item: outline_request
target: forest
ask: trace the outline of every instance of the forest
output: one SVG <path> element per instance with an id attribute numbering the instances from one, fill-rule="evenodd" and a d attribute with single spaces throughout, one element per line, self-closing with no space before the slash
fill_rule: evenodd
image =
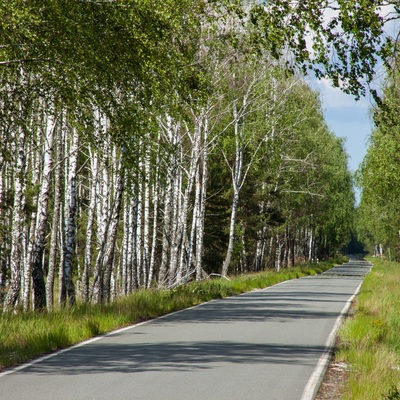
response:
<path id="1" fill-rule="evenodd" d="M 394 64 L 390 69 L 384 84 L 382 92 L 382 103 L 380 107 L 373 110 L 374 128 L 370 140 L 368 151 L 357 173 L 356 179 L 357 183 L 362 189 L 361 202 L 355 217 L 357 226 L 358 236 L 364 240 L 370 252 L 375 252 L 375 255 L 381 255 L 389 259 L 398 261 L 400 257 L 400 210 L 399 206 L 400 160 L 400 126 L 399 122 L 400 112 L 400 96 L 398 82 L 399 70 L 397 64 L 399 60 L 394 60 Z"/>
<path id="2" fill-rule="evenodd" d="M 363 64 L 347 58 L 334 26 L 321 29 L 316 24 L 324 11 L 312 12 L 313 1 L 288 12 L 287 1 L 270 2 L 271 13 L 260 3 L 234 1 L 156 0 L 81 1 L 51 0 L 11 0 L 0 5 L 0 270 L 0 304 L 5 312 L 15 310 L 49 310 L 81 302 L 97 304 L 107 302 L 141 288 L 172 288 L 190 281 L 268 269 L 290 268 L 296 263 L 327 258 L 340 252 L 354 234 L 354 215 L 360 234 L 385 245 L 399 240 L 398 185 L 398 97 L 395 75 L 388 78 L 381 104 L 374 115 L 377 127 L 371 140 L 371 147 L 356 179 L 364 189 L 360 208 L 355 210 L 352 174 L 348 170 L 343 140 L 333 136 L 325 122 L 318 95 L 306 82 L 305 73 L 310 67 L 320 77 L 327 73 L 337 83 L 340 75 L 343 89 L 362 96 L 365 88 L 356 77 L 368 78 L 375 59 L 369 56 L 375 44 L 387 55 L 389 42 L 374 41 L 385 21 L 378 18 L 374 6 L 362 11 L 362 16 L 377 23 L 365 26 L 352 45 L 365 60 Z M 311 55 L 300 33 L 304 25 L 314 29 L 314 48 Z M 329 65 L 330 54 L 323 56 L 327 42 L 344 61 L 336 69 Z M 349 18 L 339 17 L 351 36 L 359 26 L 349 26 Z"/>

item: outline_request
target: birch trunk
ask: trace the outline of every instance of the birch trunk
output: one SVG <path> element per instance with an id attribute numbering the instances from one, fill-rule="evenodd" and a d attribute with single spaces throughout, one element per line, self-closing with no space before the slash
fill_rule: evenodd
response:
<path id="1" fill-rule="evenodd" d="M 186 187 L 183 196 L 182 206 L 179 211 L 178 222 L 179 220 L 178 229 L 177 244 L 180 249 L 179 262 L 177 266 L 177 277 L 176 282 L 178 283 L 182 281 L 183 275 L 184 273 L 189 274 L 190 265 L 186 262 L 185 264 L 185 250 L 190 251 L 186 249 L 187 226 L 189 206 L 190 199 L 195 181 L 196 173 L 198 167 L 199 153 L 201 129 L 201 125 L 196 127 L 192 139 L 191 138 L 192 146 L 189 170 L 187 174 L 187 178 Z M 188 246 L 192 246 L 190 242 Z M 185 265 L 186 267 L 186 271 L 184 271 Z M 195 202 L 198 201 L 196 198 Z"/>
<path id="2" fill-rule="evenodd" d="M 200 169 L 200 165 L 196 170 L 195 183 L 195 187 L 194 202 L 192 216 L 192 224 L 189 236 L 187 248 L 187 259 L 186 263 L 188 272 L 190 269 L 194 258 L 195 261 L 195 244 L 197 241 L 198 227 L 200 211 L 201 195 L 201 186 Z M 195 273 L 196 271 L 196 265 L 194 261 L 195 267 Z"/>
<path id="3" fill-rule="evenodd" d="M 262 229 L 257 232 L 258 237 L 256 245 L 256 249 L 254 263 L 253 262 L 254 267 L 254 271 L 258 271 L 257 272 L 262 270 L 262 265 L 264 246 L 265 248 L 264 226 Z"/>
<path id="4" fill-rule="evenodd" d="M 7 240 L 4 233 L 6 224 L 5 219 L 6 214 L 4 201 L 5 181 L 5 173 L 6 169 L 4 163 L 4 158 L 3 153 L 4 152 L 0 151 L 0 230 L 1 234 L 0 247 L 0 309 L 2 305 L 4 300 L 4 291 L 6 284 L 7 256 L 6 258 L 7 244 Z M 0 130 L 0 139 L 4 144 L 4 136 Z"/>
<path id="5" fill-rule="evenodd" d="M 157 235 L 158 217 L 159 195 L 159 168 L 160 156 L 159 152 L 160 144 L 160 133 L 159 131 L 157 142 L 157 153 L 155 165 L 155 174 L 154 181 L 152 186 L 153 200 L 153 217 L 152 236 L 152 240 L 150 252 L 149 273 L 148 282 L 147 286 L 149 289 L 152 283 L 155 265 L 155 259 L 157 243 Z"/>
<path id="6" fill-rule="evenodd" d="M 99 196 L 99 199 L 96 203 L 97 229 L 97 241 L 99 249 L 93 271 L 94 278 L 91 288 L 91 293 L 90 298 L 96 303 L 101 303 L 104 298 L 104 259 L 107 248 L 107 238 L 111 214 L 110 207 L 112 192 L 112 179 L 110 179 L 109 173 L 107 166 L 109 159 L 108 155 L 111 151 L 108 137 L 106 137 L 103 143 L 103 147 L 99 157 L 99 170 L 103 171 L 99 174 L 99 178 L 97 183 Z M 99 126 L 99 137 L 102 133 L 102 125 L 100 121 Z M 100 115 L 98 120 L 101 121 Z"/>
<path id="7" fill-rule="evenodd" d="M 138 274 L 137 267 L 138 269 L 137 260 L 137 256 L 136 252 L 137 248 L 136 244 L 137 236 L 136 232 L 137 230 L 137 220 L 138 202 L 136 198 L 133 198 L 133 204 L 129 207 L 131 207 L 130 218 L 131 233 L 130 244 L 132 257 L 131 264 L 132 273 L 131 274 L 132 289 L 135 290 L 139 288 Z"/>
<path id="8" fill-rule="evenodd" d="M 51 170 L 53 162 L 53 147 L 55 124 L 55 120 L 49 116 L 47 122 L 46 134 L 45 139 L 43 157 L 43 169 L 39 196 L 38 205 L 35 240 L 33 247 L 31 262 L 32 277 L 33 287 L 32 285 L 34 302 L 33 305 L 34 310 L 46 309 L 46 291 L 43 272 L 43 256 L 47 229 L 48 209 L 48 205 L 50 193 L 51 177 Z"/>
<path id="9" fill-rule="evenodd" d="M 204 118 L 203 135 L 203 142 L 201 162 L 202 169 L 201 173 L 200 190 L 200 202 L 197 210 L 196 221 L 196 258 L 195 262 L 196 280 L 201 280 L 203 277 L 202 261 L 203 253 L 204 231 L 205 215 L 207 193 L 208 171 L 208 151 L 209 145 L 208 141 L 209 133 L 209 124 L 208 115 L 206 114 Z"/>
<path id="10" fill-rule="evenodd" d="M 131 209 L 128 198 L 125 194 L 124 202 L 123 215 L 123 242 L 122 251 L 121 280 L 121 293 L 125 296 L 131 292 L 131 288 L 132 258 L 130 242 L 130 232 L 131 234 L 130 219 Z"/>
<path id="11" fill-rule="evenodd" d="M 136 202 L 135 223 L 135 252 L 136 274 L 136 278 L 138 286 L 140 287 L 143 285 L 142 266 L 142 200 L 139 194 Z"/>
<path id="12" fill-rule="evenodd" d="M 153 280 L 154 271 L 155 267 L 155 259 L 157 243 L 157 237 L 158 215 L 158 204 L 159 200 L 157 183 L 153 187 L 153 217 L 152 236 L 152 240 L 150 252 L 149 271 L 148 279 L 147 288 L 150 288 Z M 157 177 L 155 181 L 157 182 Z"/>
<path id="13" fill-rule="evenodd" d="M 150 259 L 150 193 L 150 149 L 150 140 L 149 135 L 146 141 L 147 145 L 145 153 L 144 162 L 144 177 L 142 189 L 143 193 L 143 246 L 142 263 L 141 261 L 142 268 L 143 286 L 147 288 L 149 284 L 148 278 Z"/>
<path id="14" fill-rule="evenodd" d="M 313 257 L 313 246 L 314 240 L 313 229 L 311 228 L 309 228 L 309 232 L 308 249 L 308 260 L 309 262 L 312 261 Z"/>
<path id="15" fill-rule="evenodd" d="M 274 234 L 271 234 L 270 241 L 269 240 L 268 259 L 268 268 L 273 269 L 275 268 L 276 250 L 276 242 Z"/>
<path id="16" fill-rule="evenodd" d="M 175 285 L 177 280 L 177 274 L 179 251 L 179 239 L 180 235 L 179 228 L 180 224 L 179 222 L 179 218 L 181 214 L 181 203 L 182 181 L 182 170 L 180 168 L 175 172 L 173 180 L 172 198 L 172 210 L 171 233 L 171 238 L 170 236 L 171 244 L 169 266 L 169 286 Z M 182 156 L 181 154 L 180 163 L 182 160 Z"/>
<path id="17" fill-rule="evenodd" d="M 74 128 L 72 136 L 72 142 L 69 154 L 69 172 L 67 184 L 68 184 L 67 222 L 66 241 L 63 270 L 64 270 L 65 281 L 66 301 L 68 300 L 71 307 L 75 304 L 75 289 L 72 277 L 72 259 L 74 250 L 75 230 L 76 201 L 77 181 L 78 148 L 79 144 L 79 136 Z"/>
<path id="18" fill-rule="evenodd" d="M 21 270 L 23 271 L 22 284 L 22 301 L 24 313 L 28 311 L 30 307 L 31 293 L 32 263 L 31 262 L 33 249 L 35 240 L 37 219 L 37 209 L 39 208 L 38 199 L 38 195 L 34 192 L 33 196 L 28 201 L 37 208 L 27 213 L 27 220 L 24 228 L 23 243 L 23 262 Z M 27 155 L 25 176 L 31 176 L 30 186 L 32 187 L 39 185 L 40 179 L 40 161 L 42 157 L 41 150 L 41 129 L 32 129 L 39 123 L 35 122 L 35 117 L 33 117 L 29 127 L 30 133 L 28 143 L 26 143 L 26 153 Z"/>
<path id="19" fill-rule="evenodd" d="M 282 265 L 282 251 L 283 245 L 281 240 L 280 239 L 279 234 L 277 234 L 275 239 L 277 244 L 276 248 L 275 259 L 275 268 L 278 273 L 281 269 Z"/>
<path id="20" fill-rule="evenodd" d="M 91 291 L 92 295 L 92 299 L 94 303 L 101 303 L 106 299 L 108 300 L 110 296 L 112 264 L 114 256 L 115 242 L 122 200 L 123 186 L 122 177 L 120 179 L 114 199 L 112 212 L 111 212 L 104 228 L 101 245 L 98 253 L 94 270 L 94 277 Z"/>
<path id="21" fill-rule="evenodd" d="M 104 299 L 108 302 L 110 301 L 111 297 L 112 282 L 113 266 L 118 225 L 120 217 L 120 213 L 122 201 L 123 189 L 123 180 L 121 175 L 118 180 L 116 190 L 115 188 L 114 200 L 109 222 L 107 232 L 106 249 L 104 259 L 103 257 L 104 263 L 103 267 L 104 273 L 104 287 L 102 291 Z"/>
<path id="22" fill-rule="evenodd" d="M 246 245 L 245 236 L 243 233 L 241 236 L 241 246 L 242 244 L 241 253 L 241 268 L 240 272 L 243 273 L 248 272 L 248 265 L 247 258 Z"/>
<path id="23" fill-rule="evenodd" d="M 292 267 L 294 267 L 295 263 L 296 251 L 296 238 L 295 233 L 296 231 L 297 230 L 292 228 L 291 238 L 290 247 L 290 262 L 289 266 Z"/>
<path id="24" fill-rule="evenodd" d="M 239 202 L 239 195 L 242 177 L 243 157 L 243 152 L 242 139 L 239 124 L 239 118 L 236 103 L 233 109 L 235 141 L 235 161 L 234 168 L 231 169 L 232 173 L 233 196 L 232 200 L 228 245 L 226 255 L 223 264 L 221 274 L 222 276 L 226 277 L 227 275 L 230 264 L 233 251 L 234 243 L 235 227 L 237 210 Z"/>
<path id="25" fill-rule="evenodd" d="M 109 218 L 110 218 L 108 225 L 107 233 L 106 248 L 104 260 L 104 264 L 102 268 L 104 272 L 104 277 L 103 282 L 104 286 L 102 291 L 104 299 L 108 302 L 111 300 L 114 290 L 115 275 L 114 262 L 115 251 L 117 236 L 117 232 L 120 216 L 120 212 L 122 203 L 123 189 L 123 178 L 117 161 L 116 148 L 114 147 L 112 152 L 113 170 L 113 181 L 112 179 L 114 190 L 113 197 L 113 201 Z"/>
<path id="26" fill-rule="evenodd" d="M 163 211 L 164 215 L 163 219 L 162 250 L 161 256 L 160 267 L 158 278 L 158 286 L 162 287 L 166 284 L 169 260 L 170 249 L 171 231 L 172 201 L 172 195 L 173 181 L 171 176 L 168 180 L 167 186 L 164 192 L 164 206 Z"/>
<path id="27" fill-rule="evenodd" d="M 56 141 L 56 161 L 57 163 L 54 172 L 54 203 L 52 221 L 52 232 L 51 236 L 49 254 L 48 273 L 46 283 L 46 302 L 48 311 L 52 311 L 54 303 L 54 290 L 55 270 L 57 250 L 59 223 L 61 212 L 60 213 L 61 205 L 61 184 L 62 166 L 63 152 L 62 129 L 62 120 L 61 117 L 58 126 L 56 130 L 57 134 Z M 61 282 L 64 279 L 60 279 Z"/>
<path id="28" fill-rule="evenodd" d="M 171 251 L 172 221 L 173 210 L 172 207 L 173 202 L 174 172 L 177 167 L 174 152 L 167 161 L 167 181 L 166 186 L 163 192 L 163 201 L 164 205 L 163 210 L 162 244 L 162 248 L 160 266 L 158 278 L 158 286 L 161 287 L 165 286 L 167 282 L 168 269 Z M 173 147 L 175 138 L 174 130 L 171 117 L 167 114 L 165 128 L 169 144 Z"/>
<path id="29" fill-rule="evenodd" d="M 82 297 L 84 302 L 89 302 L 89 277 L 91 272 L 92 254 L 92 246 L 93 226 L 96 207 L 97 195 L 98 167 L 98 155 L 96 151 L 92 151 L 89 149 L 91 168 L 91 179 L 90 194 L 86 234 L 85 256 L 84 261 L 84 267 L 82 277 Z"/>
<path id="30" fill-rule="evenodd" d="M 23 129 L 19 129 L 17 138 L 16 149 L 16 163 L 13 176 L 14 176 L 14 195 L 12 221 L 11 246 L 11 253 L 10 257 L 11 265 L 11 283 L 5 301 L 4 310 L 5 312 L 10 311 L 15 308 L 19 298 L 21 287 L 21 271 L 22 249 L 23 223 L 23 213 L 24 199 L 25 181 L 24 177 L 26 156 L 25 153 L 25 135 Z"/>

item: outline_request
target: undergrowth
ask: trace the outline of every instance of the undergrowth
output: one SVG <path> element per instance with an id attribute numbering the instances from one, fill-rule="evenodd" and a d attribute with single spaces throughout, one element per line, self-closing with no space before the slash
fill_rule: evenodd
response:
<path id="1" fill-rule="evenodd" d="M 346 262 L 344 258 L 316 264 L 311 264 L 288 269 L 284 269 L 279 272 L 268 271 L 235 277 L 230 280 L 224 279 L 214 279 L 206 281 L 189 283 L 170 290 L 140 290 L 129 296 L 119 298 L 111 303 L 103 305 L 97 305 L 77 304 L 74 308 L 56 310 L 50 313 L 6 313 L 0 314 L 0 371 L 19 364 L 31 359 L 72 345 L 104 333 L 186 308 L 215 299 L 223 298 L 257 289 L 268 287 L 283 281 L 323 272 L 336 264 Z"/>

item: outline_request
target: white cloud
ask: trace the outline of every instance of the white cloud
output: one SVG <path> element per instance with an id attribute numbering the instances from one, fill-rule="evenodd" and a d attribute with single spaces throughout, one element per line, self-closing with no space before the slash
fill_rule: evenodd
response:
<path id="1" fill-rule="evenodd" d="M 327 78 L 318 79 L 308 77 L 308 81 L 311 87 L 315 90 L 320 93 L 321 100 L 323 109 L 330 108 L 355 107 L 359 109 L 369 109 L 371 104 L 369 98 L 362 98 L 356 102 L 354 96 L 346 94 L 339 88 L 333 87 L 331 80 Z"/>

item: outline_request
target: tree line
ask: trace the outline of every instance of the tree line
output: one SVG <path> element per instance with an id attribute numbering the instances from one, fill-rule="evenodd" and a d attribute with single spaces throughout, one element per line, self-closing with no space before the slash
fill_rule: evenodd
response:
<path id="1" fill-rule="evenodd" d="M 156 1 L 13 1 L 0 5 L 0 16 L 4 22 L 0 30 L 1 123 L 0 186 L 0 281 L 3 310 L 53 309 L 54 305 L 74 305 L 78 298 L 85 302 L 102 303 L 140 288 L 171 287 L 210 276 L 289 267 L 295 263 L 330 256 L 347 243 L 351 229 L 354 197 L 343 141 L 334 136 L 326 125 L 318 96 L 305 82 L 302 74 L 290 64 L 293 57 L 306 61 L 296 39 L 290 49 L 274 31 L 266 31 L 265 26 L 279 28 L 278 20 L 268 26 L 258 4 L 180 0 Z"/>
<path id="2" fill-rule="evenodd" d="M 373 93 L 376 101 L 370 109 L 374 127 L 369 139 L 367 153 L 356 173 L 356 183 L 361 189 L 361 200 L 355 216 L 357 231 L 359 240 L 365 243 L 367 250 L 372 254 L 398 260 L 400 256 L 400 223 L 399 194 L 400 172 L 399 154 L 400 148 L 399 123 L 400 110 L 399 103 L 399 66 L 398 55 L 399 47 L 398 22 L 400 15 L 400 10 L 397 2 L 386 2 L 379 5 L 384 7 L 385 13 L 381 11 L 381 27 L 387 27 L 380 41 L 386 41 L 387 45 L 386 51 L 380 53 L 384 78 L 377 91 Z M 377 7 L 379 3 L 371 7 Z"/>
<path id="3" fill-rule="evenodd" d="M 370 252 L 380 256 L 384 255 L 388 258 L 399 259 L 400 255 L 400 212 L 398 199 L 399 195 L 400 167 L 399 104 L 400 100 L 398 82 L 399 71 L 397 58 L 393 58 L 393 66 L 387 72 L 387 77 L 382 90 L 382 102 L 380 106 L 372 110 L 374 129 L 371 135 L 367 153 L 357 173 L 357 181 L 362 190 L 361 201 L 357 211 L 358 237 L 363 237 Z"/>

